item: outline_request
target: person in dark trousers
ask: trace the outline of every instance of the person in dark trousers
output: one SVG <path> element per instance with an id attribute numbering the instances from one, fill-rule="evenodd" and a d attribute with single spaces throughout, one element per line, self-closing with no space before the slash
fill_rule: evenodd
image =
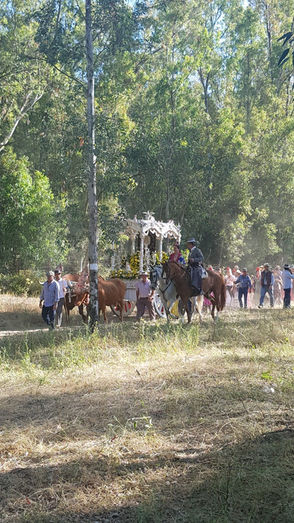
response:
<path id="1" fill-rule="evenodd" d="M 188 259 L 188 263 L 190 271 L 191 284 L 193 291 L 193 295 L 198 295 L 202 293 L 202 264 L 204 259 L 202 251 L 196 246 L 196 242 L 195 238 L 192 238 L 187 241 L 187 246 L 190 252 Z"/>
<path id="2" fill-rule="evenodd" d="M 266 292 L 267 294 L 268 292 L 270 299 L 270 306 L 274 308 L 273 287 L 274 283 L 274 279 L 273 272 L 269 270 L 269 265 L 270 264 L 266 263 L 264 265 L 264 269 L 261 273 L 261 288 L 260 301 L 258 307 L 258 308 L 262 308 Z"/>
<path id="3" fill-rule="evenodd" d="M 242 297 L 244 297 L 244 308 L 247 309 L 247 304 L 248 290 L 252 288 L 252 284 L 246 268 L 244 268 L 241 275 L 239 276 L 235 282 L 235 286 L 236 284 L 238 288 L 238 296 L 240 308 L 243 308 L 243 304 Z"/>
<path id="4" fill-rule="evenodd" d="M 54 279 L 54 274 L 52 270 L 47 273 L 47 281 L 43 285 L 40 297 L 39 307 L 42 309 L 42 317 L 44 321 L 50 328 L 54 329 L 54 321 L 55 313 L 57 306 L 59 298 L 59 290 L 58 283 Z"/>
<path id="5" fill-rule="evenodd" d="M 61 278 L 61 272 L 59 268 L 56 268 L 54 272 L 55 276 L 55 280 L 58 284 L 59 290 L 59 299 L 56 311 L 55 322 L 56 327 L 61 327 L 62 321 L 62 310 L 64 306 L 65 296 L 67 289 L 68 286 L 67 281 Z"/>
<path id="6" fill-rule="evenodd" d="M 137 313 L 136 318 L 138 322 L 144 314 L 146 307 L 149 314 L 150 320 L 155 320 L 155 313 L 153 305 L 153 300 L 154 290 L 151 285 L 147 272 L 141 272 L 141 279 L 136 284 L 137 309 Z"/>
<path id="7" fill-rule="evenodd" d="M 290 308 L 291 304 L 291 295 L 292 283 L 292 279 L 294 279 L 294 274 L 292 274 L 289 264 L 285 264 L 284 267 L 282 274 L 283 285 L 284 293 L 283 308 L 287 309 Z"/>

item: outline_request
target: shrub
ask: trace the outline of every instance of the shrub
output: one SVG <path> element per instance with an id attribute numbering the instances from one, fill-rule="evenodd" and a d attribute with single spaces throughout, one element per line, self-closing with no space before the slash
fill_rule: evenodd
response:
<path id="1" fill-rule="evenodd" d="M 5 293 L 17 295 L 34 296 L 39 296 L 41 288 L 38 276 L 33 272 L 29 270 L 25 270 L 13 275 L 0 274 L 0 293 Z"/>

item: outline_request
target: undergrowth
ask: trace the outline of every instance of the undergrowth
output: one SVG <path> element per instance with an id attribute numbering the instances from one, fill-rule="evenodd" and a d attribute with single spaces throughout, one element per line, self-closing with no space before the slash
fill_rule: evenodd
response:
<path id="1" fill-rule="evenodd" d="M 107 522 L 111 521 L 160 522 L 228 522 L 293 521 L 294 500 L 293 481 L 294 428 L 293 405 L 294 383 L 294 316 L 292 310 L 226 312 L 215 325 L 207 316 L 203 324 L 183 325 L 176 322 L 149 322 L 100 325 L 92 336 L 84 327 L 52 332 L 38 332 L 2 338 L 0 350 L 1 387 L 0 417 L 1 429 L 0 520 L 4 522 Z"/>

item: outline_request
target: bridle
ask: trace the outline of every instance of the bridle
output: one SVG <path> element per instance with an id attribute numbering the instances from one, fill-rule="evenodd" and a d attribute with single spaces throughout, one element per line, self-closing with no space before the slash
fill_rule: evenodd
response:
<path id="1" fill-rule="evenodd" d="M 169 278 L 166 271 L 164 266 L 162 267 L 161 276 L 159 276 L 163 279 L 165 279 L 166 287 L 163 289 L 162 290 L 159 286 L 159 290 L 163 297 L 166 302 L 165 294 L 166 292 L 173 282 L 172 278 Z M 166 278 L 163 277 L 164 273 L 166 273 Z"/>
<path id="2" fill-rule="evenodd" d="M 164 301 L 167 301 L 165 297 L 165 294 L 168 289 L 173 282 L 172 279 L 170 279 L 168 284 L 167 284 L 166 288 L 162 290 L 159 286 L 160 293 L 164 296 L 162 297 L 166 300 Z"/>
<path id="3" fill-rule="evenodd" d="M 177 262 L 173 261 L 169 262 L 172 263 L 176 265 L 181 271 L 185 273 L 183 276 L 187 276 L 188 275 L 187 270 L 186 268 L 182 267 L 182 265 L 181 265 Z M 171 279 L 172 282 L 175 278 L 173 276 L 172 278 L 169 274 L 169 278 Z"/>

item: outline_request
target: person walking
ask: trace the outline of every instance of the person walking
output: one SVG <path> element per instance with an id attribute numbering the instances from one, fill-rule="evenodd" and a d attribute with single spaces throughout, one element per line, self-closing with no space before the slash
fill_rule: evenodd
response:
<path id="1" fill-rule="evenodd" d="M 291 267 L 287 264 L 284 265 L 284 269 L 282 272 L 282 276 L 284 293 L 283 308 L 288 310 L 291 306 L 291 295 L 292 283 L 292 279 L 294 279 L 294 273 L 293 275 L 290 268 Z"/>
<path id="2" fill-rule="evenodd" d="M 153 305 L 153 301 L 154 289 L 152 289 L 150 281 L 147 276 L 148 276 L 148 272 L 141 272 L 141 280 L 136 283 L 137 310 L 136 318 L 138 322 L 144 314 L 146 307 L 149 314 L 150 319 L 153 320 L 155 319 L 155 313 Z"/>
<path id="3" fill-rule="evenodd" d="M 58 283 L 54 279 L 54 274 L 52 270 L 47 273 L 47 280 L 48 281 L 44 282 L 40 296 L 39 306 L 42 310 L 42 317 L 44 321 L 50 328 L 54 329 L 54 318 L 59 298 L 58 299 L 59 290 Z"/>
<path id="4" fill-rule="evenodd" d="M 246 268 L 245 267 L 242 271 L 241 275 L 236 279 L 235 283 L 238 287 L 238 297 L 240 308 L 243 308 L 243 304 L 242 297 L 244 297 L 244 309 L 247 309 L 247 304 L 248 290 L 252 288 L 252 284 Z"/>
<path id="5" fill-rule="evenodd" d="M 264 302 L 265 294 L 268 293 L 270 298 L 270 307 L 274 307 L 273 289 L 274 281 L 274 277 L 272 271 L 270 271 L 268 262 L 264 264 L 264 269 L 261 273 L 261 281 L 260 279 L 261 284 L 260 301 L 258 307 L 258 308 L 262 308 Z"/>
<path id="6" fill-rule="evenodd" d="M 225 279 L 226 289 L 227 295 L 226 304 L 232 306 L 232 302 L 234 297 L 234 284 L 236 279 L 232 272 L 231 268 L 227 266 L 226 270 Z"/>
<path id="7" fill-rule="evenodd" d="M 58 297 L 59 297 L 55 318 L 55 326 L 59 328 L 60 326 L 61 328 L 62 320 L 62 308 L 64 307 L 65 295 L 66 294 L 68 285 L 66 280 L 63 280 L 61 276 L 61 272 L 59 268 L 57 268 L 54 272 L 55 281 L 58 283 Z"/>

